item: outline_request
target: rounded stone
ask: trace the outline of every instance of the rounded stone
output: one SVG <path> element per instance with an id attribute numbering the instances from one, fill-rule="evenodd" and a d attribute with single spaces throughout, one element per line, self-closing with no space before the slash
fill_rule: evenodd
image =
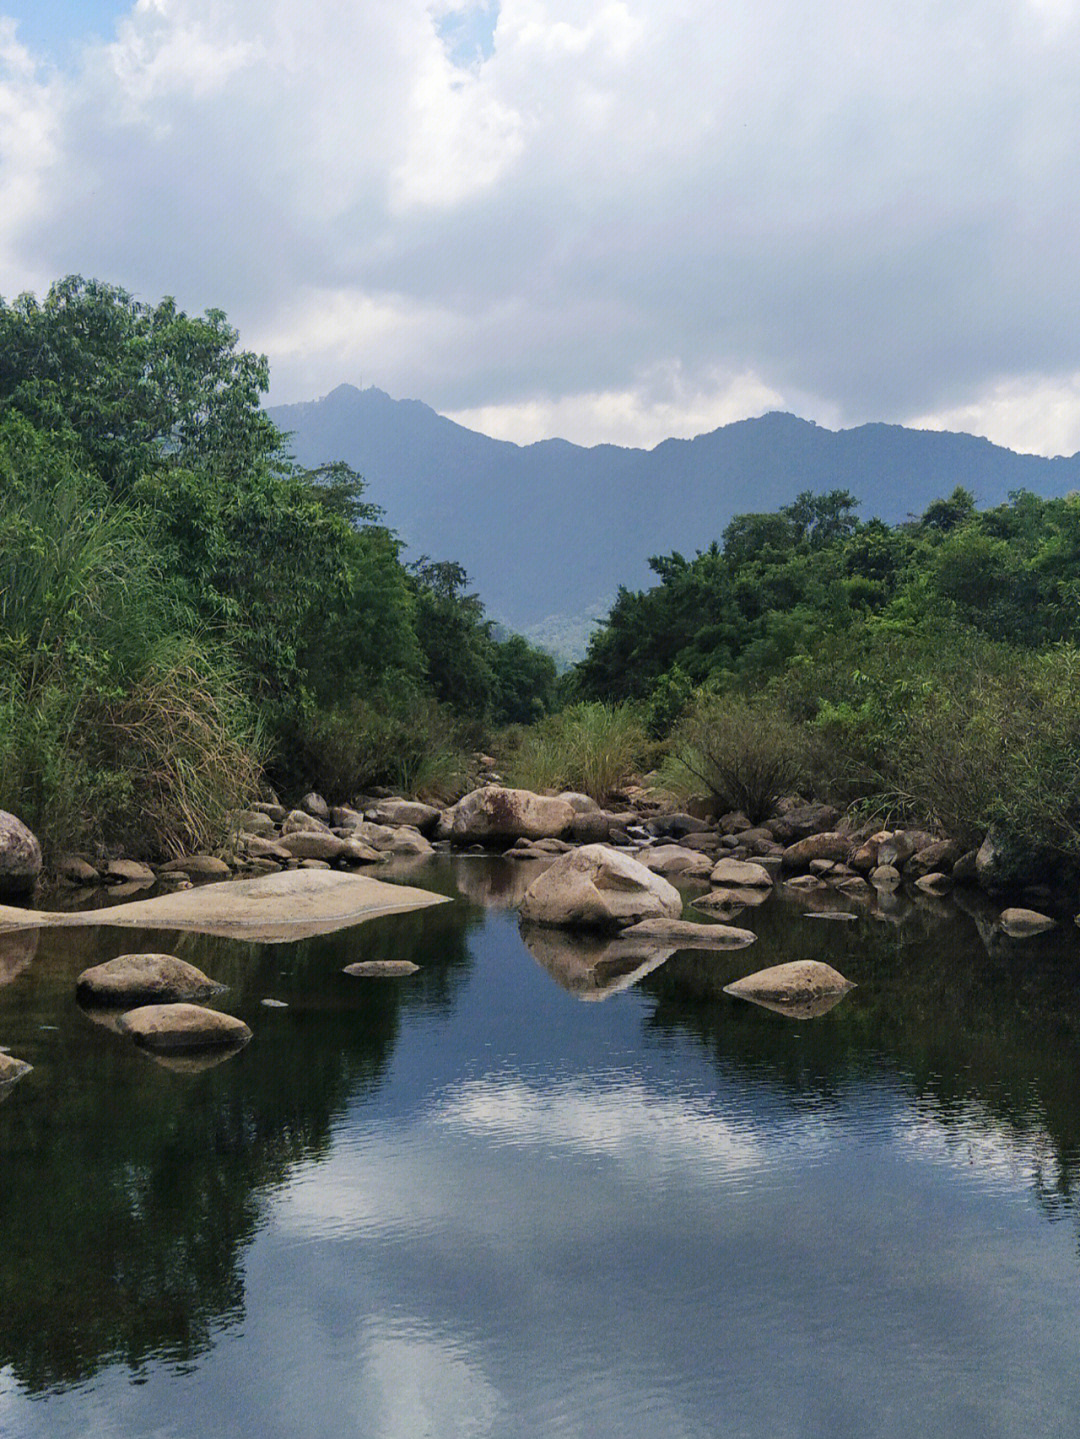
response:
<path id="1" fill-rule="evenodd" d="M 419 971 L 420 966 L 408 961 L 381 960 L 375 961 L 358 962 L 345 967 L 342 972 L 347 975 L 358 978 L 385 978 L 404 977 Z"/>
<path id="2" fill-rule="evenodd" d="M 42 869 L 42 855 L 38 840 L 25 824 L 13 814 L 0 809 L 0 898 L 19 897 L 32 891 Z"/>
<path id="3" fill-rule="evenodd" d="M 245 1023 L 234 1016 L 188 1003 L 144 1005 L 125 1013 L 120 1020 L 120 1028 L 138 1043 L 152 1050 L 168 1052 L 244 1045 L 252 1038 L 251 1031 Z"/>
<path id="4" fill-rule="evenodd" d="M 142 1005 L 202 1001 L 222 993 L 225 987 L 209 978 L 202 971 L 172 955 L 155 953 L 124 955 L 86 970 L 78 977 L 76 988 L 77 998 L 86 1005 L 135 1007 Z"/>

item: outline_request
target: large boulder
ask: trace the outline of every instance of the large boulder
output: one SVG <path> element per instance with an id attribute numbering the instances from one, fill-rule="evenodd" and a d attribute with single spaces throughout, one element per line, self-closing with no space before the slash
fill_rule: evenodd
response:
<path id="1" fill-rule="evenodd" d="M 196 967 L 172 955 L 156 953 L 125 954 L 80 973 L 76 983 L 76 994 L 81 1003 L 92 1006 L 122 1006 L 127 1008 L 164 1003 L 202 1002 L 223 992 L 224 986 L 212 980 Z"/>
<path id="2" fill-rule="evenodd" d="M 152 1050 L 168 1052 L 223 1047 L 238 1047 L 250 1041 L 251 1031 L 247 1025 L 236 1017 L 189 1003 L 143 1005 L 122 1015 L 118 1026 L 138 1043 Z"/>
<path id="3" fill-rule="evenodd" d="M 985 837 L 976 855 L 975 868 L 977 881 L 984 890 L 991 892 L 1005 887 L 1012 876 L 1012 867 L 1007 849 L 992 829 Z"/>
<path id="4" fill-rule="evenodd" d="M 774 966 L 745 977 L 725 987 L 724 992 L 796 1017 L 812 1018 L 825 1012 L 856 986 L 828 964 L 816 961 L 802 960 Z"/>
<path id="5" fill-rule="evenodd" d="M 795 871 L 807 869 L 813 860 L 825 859 L 835 862 L 845 862 L 851 847 L 850 837 L 834 830 L 809 836 L 791 844 L 781 852 L 784 870 Z"/>
<path id="6" fill-rule="evenodd" d="M 672 875 L 687 878 L 707 878 L 712 871 L 713 863 L 710 857 L 703 853 L 674 844 L 662 844 L 648 850 L 641 851 L 637 857 L 639 862 L 655 873 L 667 876 Z"/>
<path id="7" fill-rule="evenodd" d="M 13 814 L 0 810 L 0 898 L 20 897 L 32 891 L 42 869 L 42 856 L 39 842 L 31 831 Z"/>
<path id="8" fill-rule="evenodd" d="M 545 872 L 536 878 L 526 892 L 521 909 L 522 917 L 540 924 L 616 931 L 649 918 L 680 918 L 682 911 L 682 898 L 672 885 L 637 861 L 604 845 L 589 845 L 558 857 Z"/>
<path id="9" fill-rule="evenodd" d="M 279 843 L 281 848 L 294 858 L 304 860 L 332 861 L 343 857 L 351 843 L 327 832 L 298 830 L 283 835 Z"/>
<path id="10" fill-rule="evenodd" d="M 576 811 L 568 801 L 536 794 L 529 791 L 490 785 L 473 791 L 462 798 L 453 808 L 449 836 L 455 844 L 486 843 L 500 844 L 521 838 L 534 839 L 561 837 L 570 831 L 574 823 Z"/>
<path id="11" fill-rule="evenodd" d="M 430 805 L 402 798 L 391 798 L 380 801 L 365 813 L 367 820 L 376 824 L 393 827 L 409 826 L 426 835 L 434 831 L 440 819 L 440 810 Z"/>

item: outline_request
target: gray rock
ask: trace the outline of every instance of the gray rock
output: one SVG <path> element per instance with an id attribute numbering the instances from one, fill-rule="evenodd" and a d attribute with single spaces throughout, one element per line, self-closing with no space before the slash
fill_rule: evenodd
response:
<path id="1" fill-rule="evenodd" d="M 329 824 L 301 809 L 289 811 L 281 825 L 283 837 L 291 834 L 312 832 L 329 833 Z"/>
<path id="2" fill-rule="evenodd" d="M 838 831 L 825 831 L 807 837 L 792 843 L 782 851 L 784 870 L 795 871 L 807 869 L 812 860 L 825 859 L 835 862 L 845 862 L 852 846 L 848 836 Z"/>
<path id="3" fill-rule="evenodd" d="M 173 1003 L 142 1006 L 125 1012 L 118 1026 L 138 1043 L 152 1050 L 168 1052 L 220 1047 L 238 1047 L 247 1043 L 252 1037 L 249 1027 L 236 1017 L 190 1003 Z"/>
<path id="4" fill-rule="evenodd" d="M 309 815 L 314 817 L 325 823 L 329 824 L 330 814 L 329 807 L 325 799 L 316 792 L 309 792 L 300 800 L 298 808 Z"/>
<path id="5" fill-rule="evenodd" d="M 64 855 L 57 861 L 56 868 L 58 876 L 69 884 L 80 885 L 94 885 L 98 883 L 99 877 L 97 870 L 84 859 L 74 855 Z"/>
<path id="6" fill-rule="evenodd" d="M 570 833 L 573 840 L 578 843 L 602 843 L 608 840 L 612 827 L 611 816 L 598 808 L 594 811 L 575 811 Z"/>
<path id="7" fill-rule="evenodd" d="M 1055 920 L 1034 910 L 1013 907 L 1005 909 L 1002 913 L 999 921 L 1002 931 L 1010 938 L 1025 938 L 1047 931 L 1055 926 Z"/>
<path id="8" fill-rule="evenodd" d="M 342 972 L 352 977 L 363 978 L 385 978 L 404 977 L 418 972 L 420 967 L 413 962 L 398 960 L 377 960 L 373 961 L 357 962 L 345 967 Z"/>
<path id="9" fill-rule="evenodd" d="M 667 876 L 697 877 L 706 878 L 712 871 L 713 863 L 710 857 L 702 853 L 675 844 L 664 844 L 638 852 L 638 861 L 655 873 Z"/>
<path id="10" fill-rule="evenodd" d="M 0 1050 L 0 1097 L 6 1095 L 9 1087 L 32 1071 L 31 1065 Z"/>
<path id="11" fill-rule="evenodd" d="M 343 840 L 327 832 L 303 831 L 295 831 L 283 835 L 280 841 L 280 848 L 292 857 L 301 860 L 318 860 L 327 862 L 339 859 L 346 853 L 347 847 L 355 841 Z"/>
<path id="12" fill-rule="evenodd" d="M 81 972 L 75 984 L 78 1001 L 87 1005 L 132 1007 L 164 1003 L 204 1001 L 222 993 L 225 987 L 209 978 L 202 971 L 172 955 L 156 953 L 139 953 L 124 955 Z"/>
<path id="13" fill-rule="evenodd" d="M 463 797 L 453 809 L 449 833 L 455 844 L 462 845 L 480 842 L 497 844 L 521 838 L 534 839 L 562 837 L 571 831 L 576 812 L 567 801 L 526 791 L 495 786 L 485 786 Z"/>
<path id="14" fill-rule="evenodd" d="M 171 861 L 161 867 L 159 873 L 166 874 L 175 871 L 182 872 L 192 877 L 221 879 L 226 878 L 231 874 L 231 868 L 223 859 L 207 854 L 195 854 Z"/>
<path id="15" fill-rule="evenodd" d="M 675 887 L 634 859 L 601 845 L 588 845 L 557 858 L 544 873 L 537 877 L 526 892 L 521 911 L 523 918 L 539 924 L 617 930 L 649 918 L 679 918 L 683 903 Z"/>
<path id="16" fill-rule="evenodd" d="M 766 822 L 764 827 L 770 832 L 775 840 L 786 847 L 810 836 L 832 831 L 840 817 L 840 812 L 835 807 L 825 804 L 797 804 Z"/>
<path id="17" fill-rule="evenodd" d="M 571 805 L 577 815 L 595 815 L 601 813 L 601 806 L 591 797 L 580 792 L 566 791 L 561 793 L 557 797 Z"/>
<path id="18" fill-rule="evenodd" d="M 384 799 L 366 812 L 365 817 L 369 822 L 392 827 L 408 826 L 427 836 L 434 832 L 439 822 L 441 812 L 433 806 L 401 798 Z"/>
<path id="19" fill-rule="evenodd" d="M 38 840 L 25 824 L 12 814 L 0 809 L 0 899 L 21 897 L 32 891 L 42 870 L 42 855 Z"/>
<path id="20" fill-rule="evenodd" d="M 739 949 L 755 942 L 756 936 L 750 931 L 722 923 L 703 924 L 673 919 L 653 919 L 640 922 L 622 931 L 624 937 L 632 939 L 653 939 L 659 943 L 676 945 L 681 949 Z"/>
<path id="21" fill-rule="evenodd" d="M 977 880 L 983 889 L 991 892 L 1002 887 L 1007 879 L 1007 859 L 1004 848 L 992 829 L 986 836 L 976 855 L 975 866 Z"/>
<path id="22" fill-rule="evenodd" d="M 759 864 L 733 858 L 721 858 L 711 870 L 711 882 L 717 885 L 731 887 L 770 888 L 773 882 L 772 876 L 766 868 Z"/>
<path id="23" fill-rule="evenodd" d="M 963 852 L 959 842 L 951 838 L 937 841 L 917 851 L 905 865 L 905 874 L 909 879 L 941 872 L 948 873 L 960 858 Z"/>
<path id="24" fill-rule="evenodd" d="M 232 816 L 232 827 L 237 830 L 261 837 L 266 838 L 276 833 L 276 825 L 269 815 L 261 810 L 248 809 L 236 812 Z"/>
<path id="25" fill-rule="evenodd" d="M 821 962 L 804 960 L 782 964 L 757 972 L 726 986 L 724 992 L 791 1016 L 801 1018 L 817 1017 L 829 1010 L 856 986 L 830 966 Z"/>
<path id="26" fill-rule="evenodd" d="M 108 860 L 103 876 L 109 881 L 121 884 L 152 884 L 156 877 L 152 868 L 142 862 L 126 859 Z"/>
<path id="27" fill-rule="evenodd" d="M 875 888 L 884 889 L 896 888 L 899 884 L 901 879 L 899 871 L 893 865 L 879 865 L 871 872 L 870 879 Z"/>
<path id="28" fill-rule="evenodd" d="M 920 875 L 915 881 L 916 887 L 923 892 L 932 895 L 942 895 L 948 893 L 953 887 L 953 880 L 948 874 L 940 871 Z"/>

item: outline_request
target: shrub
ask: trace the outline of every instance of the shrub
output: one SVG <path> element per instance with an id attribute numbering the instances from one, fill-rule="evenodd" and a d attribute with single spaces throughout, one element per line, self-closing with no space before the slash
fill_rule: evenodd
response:
<path id="1" fill-rule="evenodd" d="M 704 787 L 714 798 L 721 811 L 740 810 L 756 823 L 767 817 L 780 796 L 798 787 L 808 772 L 808 742 L 806 732 L 773 700 L 761 696 L 749 697 L 704 693 L 674 731 L 670 751 L 661 772 L 661 783 L 681 796 Z"/>

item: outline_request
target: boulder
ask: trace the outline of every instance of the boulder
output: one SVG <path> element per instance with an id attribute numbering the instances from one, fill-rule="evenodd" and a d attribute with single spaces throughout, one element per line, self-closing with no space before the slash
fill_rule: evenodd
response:
<path id="1" fill-rule="evenodd" d="M 1004 887 L 1008 879 L 1007 868 L 1007 858 L 1004 847 L 992 830 L 986 836 L 976 855 L 975 868 L 977 881 L 984 890 L 991 891 Z"/>
<path id="2" fill-rule="evenodd" d="M 815 834 L 792 843 L 782 851 L 783 868 L 795 871 L 807 869 L 811 861 L 817 859 L 846 862 L 850 847 L 849 837 L 837 831 L 826 831 Z"/>
<path id="3" fill-rule="evenodd" d="M 954 864 L 952 868 L 952 877 L 957 884 L 973 884 L 977 882 L 977 851 L 971 850 L 964 853 Z"/>
<path id="4" fill-rule="evenodd" d="M 924 893 L 937 896 L 947 894 L 953 887 L 953 882 L 950 876 L 942 871 L 938 871 L 920 875 L 915 880 L 916 887 Z"/>
<path id="5" fill-rule="evenodd" d="M 57 861 L 56 870 L 59 877 L 69 884 L 94 886 L 99 882 L 99 876 L 97 870 L 84 859 L 74 855 L 64 855 Z"/>
<path id="6" fill-rule="evenodd" d="M 431 842 L 413 828 L 404 826 L 393 831 L 393 836 L 389 842 L 382 846 L 382 852 L 397 855 L 413 856 L 430 854 L 434 851 Z"/>
<path id="7" fill-rule="evenodd" d="M 870 873 L 870 880 L 875 888 L 884 889 L 896 888 L 900 883 L 901 877 L 898 869 L 890 865 L 880 864 Z"/>
<path id="8" fill-rule="evenodd" d="M 265 814 L 273 821 L 275 825 L 280 825 L 286 817 L 286 811 L 284 807 L 276 802 L 255 802 L 250 806 L 251 810 Z"/>
<path id="9" fill-rule="evenodd" d="M 939 872 L 950 872 L 963 853 L 962 847 L 958 841 L 953 839 L 943 839 L 917 850 L 905 866 L 905 874 L 910 878 L 916 878 Z"/>
<path id="10" fill-rule="evenodd" d="M 238 845 L 242 851 L 253 858 L 260 858 L 273 860 L 283 864 L 293 857 L 290 850 L 284 847 L 282 843 L 247 834 L 239 834 L 238 839 Z"/>
<path id="11" fill-rule="evenodd" d="M 298 808 L 309 815 L 325 823 L 329 823 L 330 815 L 329 807 L 325 799 L 316 792 L 309 792 L 300 800 Z"/>
<path id="12" fill-rule="evenodd" d="M 402 798 L 392 798 L 381 801 L 366 812 L 365 817 L 370 822 L 394 828 L 408 826 L 425 835 L 434 833 L 440 818 L 440 810 L 430 805 Z"/>
<path id="13" fill-rule="evenodd" d="M 816 1017 L 830 1009 L 855 986 L 831 966 L 817 961 L 801 960 L 778 965 L 755 973 L 724 987 L 724 992 L 795 1017 L 805 1018 Z"/>
<path id="14" fill-rule="evenodd" d="M 682 847 L 697 850 L 705 854 L 715 855 L 726 838 L 722 836 L 716 831 L 701 831 L 684 836 L 679 842 Z"/>
<path id="15" fill-rule="evenodd" d="M 722 923 L 701 924 L 677 919 L 653 919 L 642 921 L 622 931 L 622 937 L 634 939 L 650 939 L 665 945 L 675 945 L 681 949 L 734 949 L 746 947 L 757 939 L 752 932 Z"/>
<path id="16" fill-rule="evenodd" d="M 160 873 L 181 872 L 194 877 L 219 879 L 228 877 L 231 873 L 230 866 L 220 858 L 206 854 L 195 854 L 171 861 L 161 867 Z"/>
<path id="17" fill-rule="evenodd" d="M 31 1065 L 0 1050 L 0 1097 L 6 1094 L 8 1087 L 32 1071 Z"/>
<path id="18" fill-rule="evenodd" d="M 272 836 L 276 833 L 276 825 L 269 815 L 261 810 L 248 809 L 235 812 L 231 818 L 232 826 L 235 830 L 265 838 Z"/>
<path id="19" fill-rule="evenodd" d="M 362 812 L 350 806 L 333 806 L 331 810 L 330 825 L 336 831 L 351 831 L 364 822 L 364 816 Z"/>
<path id="20" fill-rule="evenodd" d="M 595 811 L 575 811 L 570 833 L 573 840 L 582 844 L 607 842 L 612 826 L 610 816 L 597 808 Z"/>
<path id="21" fill-rule="evenodd" d="M 340 862 L 347 865 L 370 864 L 380 862 L 383 857 L 381 853 L 355 837 L 341 841 L 343 846 L 339 856 Z"/>
<path id="22" fill-rule="evenodd" d="M 767 821 L 764 826 L 778 843 L 789 846 L 810 836 L 832 831 L 840 817 L 840 811 L 831 805 L 814 803 L 797 805 Z"/>
<path id="23" fill-rule="evenodd" d="M 576 812 L 567 801 L 522 790 L 489 785 L 476 790 L 463 797 L 453 809 L 449 837 L 458 845 L 482 842 L 499 844 L 520 838 L 537 839 L 562 836 L 571 831 Z"/>
<path id="24" fill-rule="evenodd" d="M 602 845 L 588 845 L 557 858 L 545 872 L 537 877 L 527 890 L 520 910 L 523 918 L 540 924 L 616 930 L 649 918 L 680 918 L 683 903 L 675 887 L 634 859 Z"/>
<path id="25" fill-rule="evenodd" d="M 1007 908 L 1002 912 L 999 922 L 1001 930 L 1010 938 L 1021 938 L 1033 936 L 1055 927 L 1055 922 L 1052 918 L 1033 910 L 1022 908 Z"/>
<path id="26" fill-rule="evenodd" d="M 202 1002 L 223 992 L 225 987 L 206 976 L 202 971 L 172 955 L 155 953 L 125 954 L 83 971 L 76 980 L 76 996 L 85 1005 L 136 1007 L 142 1005 L 182 1002 Z"/>
<path id="27" fill-rule="evenodd" d="M 352 977 L 363 978 L 385 978 L 404 977 L 420 971 L 420 966 L 408 961 L 400 960 L 375 960 L 354 963 L 345 967 L 342 972 Z"/>
<path id="28" fill-rule="evenodd" d="M 708 877 L 713 867 L 713 861 L 705 854 L 673 844 L 665 844 L 639 852 L 638 861 L 657 874 L 681 876 L 685 878 Z"/>
<path id="29" fill-rule="evenodd" d="M 710 876 L 712 883 L 723 886 L 736 887 L 766 888 L 771 887 L 773 880 L 767 869 L 755 863 L 732 858 L 722 858 L 713 867 Z"/>
<path id="30" fill-rule="evenodd" d="M 20 897 L 32 891 L 42 870 L 42 855 L 38 840 L 22 821 L 8 812 L 0 810 L 0 899 Z"/>
<path id="31" fill-rule="evenodd" d="M 294 859 L 332 861 L 344 856 L 347 847 L 354 842 L 343 840 L 329 833 L 301 830 L 283 834 L 279 847 Z"/>
<path id="32" fill-rule="evenodd" d="M 127 859 L 109 860 L 105 867 L 104 876 L 108 881 L 120 884 L 152 884 L 156 877 L 154 871 L 147 865 L 141 862 Z"/>
<path id="33" fill-rule="evenodd" d="M 595 815 L 601 813 L 601 808 L 597 801 L 585 794 L 571 791 L 563 791 L 557 797 L 570 805 L 578 815 Z"/>
<path id="34" fill-rule="evenodd" d="M 915 840 L 904 831 L 896 831 L 878 844 L 877 857 L 879 865 L 889 865 L 900 870 L 915 852 Z"/>
<path id="35" fill-rule="evenodd" d="M 281 827 L 283 837 L 291 834 L 312 832 L 323 833 L 330 833 L 329 825 L 320 819 L 302 810 L 297 809 L 289 812 L 283 821 Z"/>
<path id="36" fill-rule="evenodd" d="M 126 1012 L 119 1021 L 119 1028 L 139 1044 L 156 1051 L 194 1050 L 220 1047 L 238 1047 L 247 1043 L 252 1036 L 249 1027 L 236 1017 L 191 1003 L 172 1003 L 141 1006 Z"/>
<path id="37" fill-rule="evenodd" d="M 731 811 L 720 816 L 717 822 L 717 827 L 721 833 L 727 835 L 740 834 L 753 828 L 752 822 L 742 811 Z"/>

